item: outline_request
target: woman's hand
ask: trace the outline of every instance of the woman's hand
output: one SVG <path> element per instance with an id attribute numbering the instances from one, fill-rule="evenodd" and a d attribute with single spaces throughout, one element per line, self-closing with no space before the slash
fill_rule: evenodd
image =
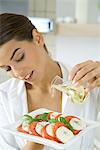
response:
<path id="1" fill-rule="evenodd" d="M 95 61 L 89 60 L 84 62 L 83 62 L 74 66 L 69 75 L 70 80 L 72 80 L 75 85 L 80 85 L 86 83 L 88 83 L 87 88 L 87 90 L 90 90 L 97 87 L 100 87 L 100 62 L 98 61 L 99 62 Z"/>

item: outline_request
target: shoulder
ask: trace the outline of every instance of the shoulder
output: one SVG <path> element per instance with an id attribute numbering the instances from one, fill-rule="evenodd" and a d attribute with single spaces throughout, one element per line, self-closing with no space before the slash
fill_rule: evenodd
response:
<path id="1" fill-rule="evenodd" d="M 15 88 L 16 88 L 22 84 L 24 84 L 24 81 L 14 78 L 12 78 L 0 84 L 0 91 L 8 92 L 14 89 Z"/>

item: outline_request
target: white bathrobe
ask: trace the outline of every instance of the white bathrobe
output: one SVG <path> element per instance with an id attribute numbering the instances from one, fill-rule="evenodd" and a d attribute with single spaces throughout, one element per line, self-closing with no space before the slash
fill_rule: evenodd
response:
<path id="1" fill-rule="evenodd" d="M 0 127 L 13 123 L 19 120 L 21 116 L 27 113 L 28 113 L 27 99 L 26 90 L 25 86 L 24 81 L 13 78 L 5 82 L 0 85 Z M 96 120 L 98 111 L 100 110 L 100 88 L 96 88 L 98 89 L 93 90 L 88 97 L 88 100 L 84 103 L 80 105 L 78 104 L 74 104 L 69 100 L 65 94 L 62 95 L 62 113 L 69 113 L 75 115 L 77 115 L 85 118 L 86 119 Z M 27 141 L 17 136 L 14 136 L 2 130 L 0 130 L 0 150 L 19 150 L 23 148 Z M 92 131 L 90 134 L 90 131 L 87 135 L 79 139 L 77 143 L 76 143 L 67 149 L 70 150 L 92 150 L 93 140 L 93 136 L 94 138 Z M 66 68 L 61 64 L 60 65 L 62 72 L 64 81 L 65 80 L 67 80 L 68 76 L 68 72 Z M 43 148 L 46 150 L 52 150 L 54 149 L 46 146 Z"/>

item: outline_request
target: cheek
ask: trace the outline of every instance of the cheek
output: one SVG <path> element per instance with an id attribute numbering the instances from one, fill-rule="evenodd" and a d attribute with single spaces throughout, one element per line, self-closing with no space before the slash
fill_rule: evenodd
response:
<path id="1" fill-rule="evenodd" d="M 12 72 L 14 71 L 11 71 L 7 72 L 7 75 L 11 77 L 15 77 L 14 73 Z"/>
<path id="2" fill-rule="evenodd" d="M 35 68 L 34 69 L 38 67 L 40 59 L 39 61 L 39 59 L 36 55 L 36 57 L 34 56 L 30 56 L 27 60 L 26 58 L 25 64 L 29 67 Z"/>
<path id="3" fill-rule="evenodd" d="M 24 65 L 29 68 L 31 67 L 32 68 L 36 70 L 42 70 L 44 67 L 43 68 L 44 64 L 45 58 L 44 58 L 42 53 L 37 49 L 38 50 L 30 51 L 30 53 L 27 53 L 24 61 Z"/>

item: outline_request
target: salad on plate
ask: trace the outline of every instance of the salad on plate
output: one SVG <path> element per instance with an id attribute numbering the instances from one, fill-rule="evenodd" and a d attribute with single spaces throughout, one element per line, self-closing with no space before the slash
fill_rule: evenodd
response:
<path id="1" fill-rule="evenodd" d="M 35 115 L 37 116 L 32 117 L 32 115 L 24 115 L 22 118 L 22 122 L 17 128 L 18 131 L 21 132 L 35 136 L 41 137 L 47 139 L 52 140 L 59 143 L 65 143 L 78 134 L 79 134 L 79 132 L 86 128 L 86 122 L 83 120 L 75 116 L 71 116 L 69 115 L 56 112 L 50 111 L 52 112 L 46 112 L 39 114 Z"/>

